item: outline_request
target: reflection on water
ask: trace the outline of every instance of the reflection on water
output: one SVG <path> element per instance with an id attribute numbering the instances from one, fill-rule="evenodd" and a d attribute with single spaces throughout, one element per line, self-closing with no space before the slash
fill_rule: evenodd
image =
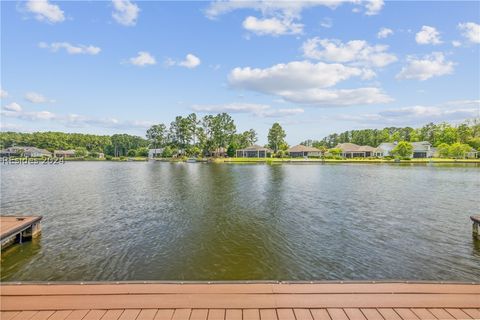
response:
<path id="1" fill-rule="evenodd" d="M 2 165 L 1 170 L 1 214 L 43 214 L 41 242 L 21 245 L 18 253 L 2 255 L 2 280 L 216 280 L 275 279 L 290 280 L 377 279 L 480 280 L 480 259 L 478 241 L 472 242 L 469 216 L 479 211 L 477 196 L 480 192 L 479 167 L 472 165 L 380 165 L 376 164 L 254 165 L 224 165 L 220 164 L 79 162 L 56 166 L 24 166 Z"/>
<path id="2" fill-rule="evenodd" d="M 31 241 L 26 241 L 21 244 L 15 244 L 10 246 L 5 249 L 2 249 L 1 256 L 1 260 L 0 271 L 1 279 L 3 280 L 5 276 L 19 272 L 25 264 L 32 263 L 37 256 L 41 249 L 41 237 L 39 236 L 31 239 Z"/>

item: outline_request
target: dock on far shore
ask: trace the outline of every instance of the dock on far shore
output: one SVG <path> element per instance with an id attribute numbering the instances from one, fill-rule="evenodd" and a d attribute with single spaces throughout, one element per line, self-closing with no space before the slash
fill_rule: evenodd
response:
<path id="1" fill-rule="evenodd" d="M 3 249 L 14 243 L 22 243 L 26 240 L 28 240 L 40 234 L 41 230 L 40 223 L 42 216 L 0 216 L 0 233 L 1 249 Z"/>

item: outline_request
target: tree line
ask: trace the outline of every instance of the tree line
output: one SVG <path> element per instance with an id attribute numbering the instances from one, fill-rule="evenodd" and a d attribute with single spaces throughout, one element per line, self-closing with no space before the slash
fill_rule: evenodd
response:
<path id="1" fill-rule="evenodd" d="M 346 131 L 338 134 L 336 133 L 329 135 L 320 140 L 307 140 L 300 143 L 307 146 L 312 146 L 320 149 L 325 148 L 333 148 L 340 143 L 352 143 L 360 145 L 367 145 L 377 147 L 384 142 L 404 141 L 408 142 L 429 141 L 435 148 L 443 144 L 450 145 L 458 143 L 470 146 L 475 149 L 480 149 L 480 123 L 479 119 L 472 119 L 457 125 L 445 123 L 436 124 L 430 123 L 425 125 L 420 128 L 404 127 L 389 127 L 381 129 L 367 129 Z"/>
<path id="2" fill-rule="evenodd" d="M 73 149 L 78 150 L 78 154 L 95 153 L 102 152 L 106 155 L 114 157 L 131 156 L 148 156 L 148 148 L 163 149 L 161 156 L 168 157 L 175 155 L 194 156 L 217 156 L 222 155 L 235 156 L 235 151 L 255 144 L 258 140 L 258 133 L 253 129 L 238 133 L 233 119 L 227 112 L 214 115 L 206 115 L 201 118 L 193 113 L 186 116 L 177 116 L 168 126 L 162 123 L 151 126 L 146 132 L 146 139 L 138 136 L 125 134 L 103 135 L 56 132 L 36 132 L 32 133 L 0 132 L 0 147 L 5 148 L 13 146 L 33 146 L 51 151 Z M 438 124 L 430 123 L 420 128 L 402 127 L 390 127 L 382 129 L 370 129 L 346 131 L 339 134 L 331 134 L 321 140 L 306 140 L 300 144 L 316 147 L 322 150 L 332 149 L 338 144 L 347 142 L 376 147 L 383 142 L 406 141 L 406 142 L 427 141 L 441 150 L 443 154 L 456 153 L 457 144 L 466 145 L 476 149 L 480 149 L 480 122 L 477 118 L 457 125 L 445 123 Z M 278 156 L 284 155 L 289 146 L 286 141 L 286 133 L 279 123 L 274 123 L 268 132 L 268 146 Z"/>

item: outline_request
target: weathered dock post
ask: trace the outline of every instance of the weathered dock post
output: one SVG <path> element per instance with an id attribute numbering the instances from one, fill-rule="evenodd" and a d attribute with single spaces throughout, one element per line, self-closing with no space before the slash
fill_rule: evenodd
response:
<path id="1" fill-rule="evenodd" d="M 41 216 L 1 216 L 0 221 L 1 233 L 0 231 L 1 250 L 15 243 L 22 243 L 26 240 L 30 240 L 30 239 L 39 235 L 41 231 L 40 222 L 42 218 Z"/>
<path id="2" fill-rule="evenodd" d="M 470 217 L 473 222 L 473 235 L 477 237 L 480 241 L 480 215 L 475 215 Z"/>

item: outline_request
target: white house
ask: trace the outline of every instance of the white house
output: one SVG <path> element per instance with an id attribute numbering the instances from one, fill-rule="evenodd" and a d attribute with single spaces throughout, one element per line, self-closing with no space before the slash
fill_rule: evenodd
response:
<path id="1" fill-rule="evenodd" d="M 434 157 L 435 152 L 435 148 L 433 148 L 429 141 L 422 141 L 420 142 L 412 142 L 413 150 L 413 154 L 409 157 L 416 158 L 430 158 Z M 381 143 L 378 147 L 383 156 L 391 156 L 391 151 L 397 146 L 398 142 L 391 143 Z"/>
<path id="2" fill-rule="evenodd" d="M 148 156 L 149 159 L 152 159 L 157 157 L 161 157 L 164 150 L 164 148 L 158 148 L 156 149 L 149 149 Z"/>

